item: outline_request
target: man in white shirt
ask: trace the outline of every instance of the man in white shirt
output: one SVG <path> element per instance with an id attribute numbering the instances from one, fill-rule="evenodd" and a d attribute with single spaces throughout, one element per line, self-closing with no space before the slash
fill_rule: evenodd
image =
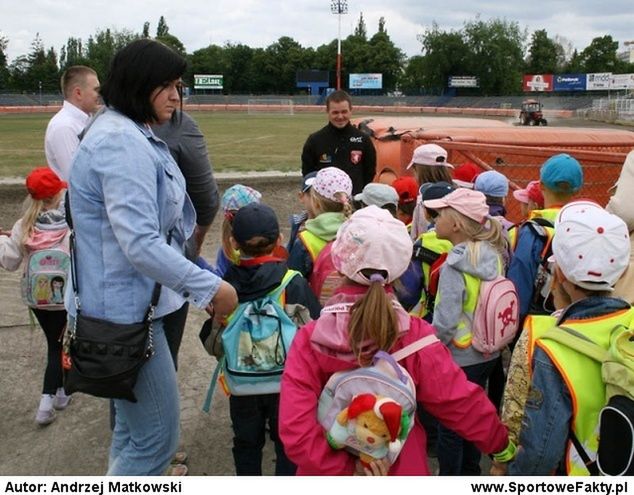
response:
<path id="1" fill-rule="evenodd" d="M 61 87 L 64 98 L 63 108 L 49 121 L 45 137 L 45 153 L 49 167 L 64 181 L 68 181 L 73 157 L 79 143 L 79 136 L 87 124 L 91 114 L 96 112 L 101 102 L 99 92 L 100 84 L 96 72 L 88 67 L 79 65 L 68 68 L 61 77 Z"/>

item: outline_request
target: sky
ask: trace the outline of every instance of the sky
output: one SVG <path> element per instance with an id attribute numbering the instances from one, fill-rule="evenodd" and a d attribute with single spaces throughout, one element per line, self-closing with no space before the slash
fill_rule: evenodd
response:
<path id="1" fill-rule="evenodd" d="M 338 37 L 338 16 L 331 13 L 331 0 L 181 0 L 0 0 L 0 34 L 9 39 L 7 54 L 10 62 L 19 55 L 27 55 L 38 31 L 46 48 L 53 47 L 58 52 L 70 36 L 86 40 L 99 29 L 113 28 L 141 32 L 144 21 L 149 21 L 151 34 L 155 33 L 159 17 L 165 16 L 170 32 L 182 41 L 188 53 L 212 44 L 241 43 L 254 47 L 266 47 L 283 36 L 290 36 L 304 46 L 318 47 Z M 473 21 L 479 13 L 481 19 L 501 18 L 518 22 L 521 29 L 528 28 L 527 45 L 534 30 L 546 29 L 550 37 L 562 36 L 572 43 L 573 47 L 582 50 L 596 37 L 610 34 L 616 42 L 634 40 L 634 0 L 579 0 L 575 1 L 547 0 L 485 0 L 476 2 L 469 0 L 348 0 L 348 13 L 341 16 L 341 38 L 352 33 L 362 12 L 369 37 L 376 32 L 379 18 L 385 17 L 387 31 L 393 42 L 409 56 L 420 54 L 421 45 L 416 38 L 435 23 L 443 31 L 460 30 L 465 21 Z"/>

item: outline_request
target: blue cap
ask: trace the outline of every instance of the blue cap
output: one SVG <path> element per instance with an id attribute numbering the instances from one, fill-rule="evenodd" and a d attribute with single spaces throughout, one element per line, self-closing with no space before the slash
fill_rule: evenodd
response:
<path id="1" fill-rule="evenodd" d="M 427 201 L 432 200 L 439 199 L 449 194 L 455 190 L 455 188 L 453 185 L 443 181 L 433 183 L 427 183 L 420 187 L 420 192 L 423 201 Z"/>
<path id="2" fill-rule="evenodd" d="M 278 238 L 280 232 L 279 225 L 275 212 L 267 205 L 259 203 L 251 203 L 238 210 L 234 217 L 232 227 L 232 234 L 235 240 L 241 244 L 245 243 L 255 237 L 263 237 L 272 242 Z"/>
<path id="3" fill-rule="evenodd" d="M 481 173 L 477 176 L 474 183 L 474 189 L 481 192 L 487 196 L 502 198 L 507 196 L 509 189 L 509 181 L 502 173 L 492 170 Z"/>
<path id="4" fill-rule="evenodd" d="M 302 185 L 301 189 L 302 193 L 304 193 L 308 191 L 312 186 L 314 182 L 317 175 L 317 171 L 316 171 L 306 174 L 302 179 Z"/>
<path id="5" fill-rule="evenodd" d="M 563 193 L 575 193 L 583 186 L 583 172 L 580 163 L 574 158 L 567 154 L 557 154 L 548 159 L 542 166 L 540 172 L 540 181 L 544 186 L 553 191 Z"/>

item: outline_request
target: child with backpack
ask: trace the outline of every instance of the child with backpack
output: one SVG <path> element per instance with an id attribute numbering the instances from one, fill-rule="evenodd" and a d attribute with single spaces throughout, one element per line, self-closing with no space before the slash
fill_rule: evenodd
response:
<path id="1" fill-rule="evenodd" d="M 223 344 L 226 358 L 225 379 L 231 393 L 229 400 L 231 420 L 234 433 L 233 454 L 237 475 L 261 475 L 262 450 L 264 445 L 267 422 L 271 440 L 275 443 L 276 460 L 275 475 L 293 475 L 296 469 L 286 456 L 278 435 L 279 371 L 277 385 L 269 379 L 261 380 L 252 377 L 266 365 L 268 358 L 260 345 L 255 343 L 258 338 L 257 332 L 265 329 L 257 324 L 267 319 L 262 316 L 251 320 L 250 332 L 240 331 L 239 340 L 230 339 L 230 324 L 239 314 L 245 303 L 257 303 L 270 295 L 274 299 L 282 301 L 281 312 L 286 305 L 302 305 L 309 311 L 311 318 L 317 318 L 321 309 L 304 278 L 299 273 L 288 270 L 284 260 L 274 256 L 275 248 L 281 244 L 279 225 L 274 211 L 265 204 L 252 203 L 238 210 L 233 219 L 231 239 L 232 247 L 240 252 L 240 261 L 228 268 L 224 279 L 236 289 L 240 305 L 228 319 L 228 323 L 223 335 Z M 231 375 L 234 355 L 251 366 L 251 376 L 243 379 Z M 285 335 L 281 342 L 274 338 L 272 360 L 281 368 L 284 363 L 284 347 L 291 344 L 284 341 Z M 289 340 L 294 336 L 297 327 L 289 320 L 284 320 L 292 324 Z M 230 349 L 230 342 L 235 342 L 239 348 Z M 278 323 L 276 319 L 273 331 L 277 331 Z M 263 375 L 271 375 L 270 370 Z"/>
<path id="2" fill-rule="evenodd" d="M 615 418 L 608 422 L 608 432 L 604 431 L 599 414 L 606 403 L 606 379 L 611 378 L 599 361 L 574 348 L 575 342 L 602 349 L 604 353 L 617 344 L 620 336 L 625 336 L 625 343 L 630 342 L 631 332 L 627 330 L 634 318 L 634 311 L 626 301 L 612 296 L 612 288 L 627 268 L 630 252 L 630 241 L 627 226 L 621 219 L 589 201 L 574 201 L 560 209 L 555 225 L 557 233 L 553 241 L 553 255 L 556 292 L 562 292 L 571 303 L 556 317 L 534 316 L 527 318 L 521 338 L 514 351 L 513 359 L 515 367 L 521 367 L 530 386 L 525 392 L 524 418 L 521 423 L 520 446 L 516 460 L 508 465 L 508 473 L 514 475 L 544 475 L 554 474 L 579 475 L 598 474 L 597 461 L 604 466 L 618 464 L 630 469 L 627 473 L 611 474 L 632 474 L 631 415 L 625 432 L 616 435 L 616 443 L 604 444 L 615 441 Z M 518 356 L 522 340 L 526 341 L 522 356 Z M 602 459 L 602 448 L 609 455 Z M 631 354 L 622 357 L 631 362 Z M 497 473 L 505 471 L 494 465 Z"/>
<path id="3" fill-rule="evenodd" d="M 72 398 L 66 395 L 63 388 L 63 376 L 61 359 L 62 347 L 61 338 L 66 325 L 67 315 L 63 302 L 63 296 L 70 264 L 68 241 L 69 230 L 65 220 L 63 196 L 67 186 L 48 166 L 33 169 L 26 179 L 26 187 L 29 194 L 25 202 L 25 213 L 14 225 L 9 236 L 0 235 L 0 267 L 10 271 L 16 271 L 24 261 L 24 273 L 22 283 L 23 300 L 37 318 L 47 340 L 47 362 L 42 393 L 35 420 L 41 426 L 47 425 L 55 420 L 55 410 L 64 410 Z"/>
<path id="4" fill-rule="evenodd" d="M 503 273 L 502 254 L 504 247 L 500 224 L 490 218 L 485 196 L 481 192 L 460 188 L 439 199 L 424 201 L 423 207 L 437 211 L 435 226 L 437 238 L 449 240 L 453 245 L 441 270 L 433 317 L 433 325 L 439 338 L 449 349 L 455 361 L 463 370 L 468 380 L 484 388 L 495 363 L 499 355 L 499 351 L 484 352 L 477 348 L 476 336 L 481 327 L 475 320 L 482 309 L 483 286 L 486 282 L 494 280 Z M 438 456 L 441 475 L 480 475 L 480 452 L 475 446 L 445 425 L 440 425 L 438 439 Z M 486 318 L 494 317 L 500 312 L 509 312 L 509 324 L 512 320 L 513 310 L 517 310 L 516 304 L 511 301 L 509 307 L 503 310 L 495 305 L 484 310 L 495 314 L 485 314 Z"/>
<path id="5" fill-rule="evenodd" d="M 299 271 L 302 275 L 308 279 L 313 291 L 322 303 L 326 300 L 341 280 L 333 269 L 330 260 L 330 244 L 334 239 L 339 228 L 352 212 L 351 198 L 352 190 L 352 183 L 349 176 L 339 168 L 333 167 L 327 167 L 318 171 L 310 189 L 311 207 L 315 217 L 306 221 L 305 229 L 299 233 L 289 253 L 288 264 L 289 268 Z"/>
<path id="6" fill-rule="evenodd" d="M 298 198 L 299 202 L 302 206 L 302 210 L 300 213 L 292 214 L 289 219 L 290 227 L 290 233 L 286 248 L 289 253 L 298 235 L 298 234 L 305 229 L 305 224 L 307 220 L 315 217 L 312 211 L 310 191 L 313 183 L 318 172 L 311 172 L 302 177 L 301 189 L 298 194 Z"/>
<path id="7" fill-rule="evenodd" d="M 386 211 L 370 206 L 354 213 L 341 228 L 332 246 L 332 258 L 335 266 L 346 278 L 322 312 L 319 319 L 306 325 L 298 331 L 288 356 L 282 378 L 280 404 L 280 433 L 287 455 L 298 467 L 297 475 L 350 475 L 354 474 L 429 475 L 425 433 L 418 420 L 412 417 L 395 424 L 388 420 L 393 417 L 383 406 L 396 403 L 393 397 L 380 397 L 371 408 L 375 417 L 383 417 L 388 424 L 383 441 L 389 438 L 388 451 L 401 450 L 396 460 L 389 456 L 365 464 L 356 456 L 340 448 L 338 432 L 326 430 L 318 420 L 318 406 L 326 384 L 335 373 L 349 371 L 357 377 L 358 394 L 371 393 L 376 380 L 359 378 L 371 372 L 369 366 L 379 358 L 386 359 L 386 353 L 402 353 L 390 359 L 400 362 L 400 379 L 413 386 L 414 404 L 407 412 L 414 417 L 415 402 L 421 403 L 445 424 L 476 443 L 485 452 L 494 452 L 497 459 L 507 461 L 512 457 L 513 445 L 509 444 L 505 428 L 501 425 L 492 406 L 481 389 L 468 381 L 453 361 L 446 347 L 435 338 L 433 327 L 419 318 L 410 316 L 395 299 L 391 285 L 406 269 L 412 254 L 412 244 L 405 226 Z M 337 416 L 340 421 L 343 415 L 355 422 L 359 437 L 371 443 L 379 440 L 361 421 L 370 401 L 363 400 L 365 406 L 356 407 L 354 398 Z"/>

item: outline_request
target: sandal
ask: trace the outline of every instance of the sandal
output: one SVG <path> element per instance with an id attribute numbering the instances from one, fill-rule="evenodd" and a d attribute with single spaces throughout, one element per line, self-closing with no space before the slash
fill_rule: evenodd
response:
<path id="1" fill-rule="evenodd" d="M 188 458 L 188 455 L 186 451 L 182 450 L 183 451 L 177 451 L 174 456 L 171 462 L 171 464 L 185 464 Z"/>
<path id="2" fill-rule="evenodd" d="M 168 469 L 166 473 L 167 476 L 186 476 L 188 473 L 188 467 L 184 464 L 172 464 Z"/>

